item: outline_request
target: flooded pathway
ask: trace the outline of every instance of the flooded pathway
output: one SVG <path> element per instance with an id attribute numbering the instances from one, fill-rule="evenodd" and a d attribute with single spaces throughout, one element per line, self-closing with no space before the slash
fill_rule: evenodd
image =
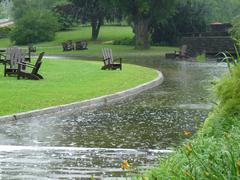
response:
<path id="1" fill-rule="evenodd" d="M 4 179 L 75 179 L 96 177 L 94 179 L 120 179 L 127 175 L 120 167 L 122 160 L 129 160 L 133 168 L 131 173 L 145 169 L 158 163 L 158 157 L 167 155 L 183 140 L 183 131 L 188 130 L 194 132 L 198 129 L 199 124 L 205 119 L 209 111 L 213 105 L 211 102 L 211 82 L 221 74 L 226 71 L 225 65 L 212 62 L 213 63 L 178 62 L 155 59 L 146 61 L 138 60 L 137 64 L 148 66 L 158 69 L 163 72 L 165 79 L 164 83 L 158 87 L 135 96 L 116 103 L 94 108 L 76 111 L 56 116 L 47 116 L 38 118 L 26 119 L 14 122 L 6 122 L 0 125 L 0 177 Z M 134 60 L 130 63 L 137 63 Z"/>

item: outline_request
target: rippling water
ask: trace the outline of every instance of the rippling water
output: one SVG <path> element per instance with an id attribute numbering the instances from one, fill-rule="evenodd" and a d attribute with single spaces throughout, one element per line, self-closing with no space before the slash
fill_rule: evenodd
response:
<path id="1" fill-rule="evenodd" d="M 213 63 L 178 62 L 153 59 L 148 61 L 141 60 L 129 62 L 156 68 L 162 71 L 165 77 L 164 83 L 160 86 L 135 96 L 116 103 L 95 108 L 76 111 L 56 116 L 48 116 L 2 123 L 0 129 L 0 177 L 18 179 L 32 179 L 36 178 L 47 179 L 64 179 L 89 178 L 93 176 L 97 179 L 105 179 L 125 176 L 127 173 L 120 169 L 120 163 L 124 160 L 129 160 L 133 167 L 141 167 L 138 169 L 134 168 L 133 172 L 139 171 L 155 164 L 159 156 L 164 156 L 171 152 L 171 149 L 179 144 L 183 139 L 182 132 L 185 130 L 195 132 L 200 124 L 206 117 L 213 104 L 211 102 L 211 82 L 226 70 L 225 65 Z"/>

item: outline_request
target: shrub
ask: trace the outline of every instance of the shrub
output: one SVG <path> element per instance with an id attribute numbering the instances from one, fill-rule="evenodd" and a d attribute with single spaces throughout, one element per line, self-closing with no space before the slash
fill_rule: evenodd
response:
<path id="1" fill-rule="evenodd" d="M 238 42 L 238 46 L 240 42 L 240 16 L 239 16 L 235 18 L 232 23 L 233 25 L 233 26 L 230 30 L 231 35 L 235 41 L 236 40 Z"/>
<path id="2" fill-rule="evenodd" d="M 0 30 L 0 38 L 4 38 L 8 37 L 11 31 L 11 27 L 1 27 Z"/>
<path id="3" fill-rule="evenodd" d="M 53 40 L 55 36 L 55 32 L 57 31 L 58 27 L 57 18 L 51 13 L 47 11 L 32 10 L 28 12 L 24 15 L 24 16 L 16 21 L 16 23 L 15 27 L 11 33 L 10 37 L 13 42 L 14 40 L 16 44 L 20 45 L 40 42 Z"/>
<path id="4" fill-rule="evenodd" d="M 56 14 L 58 21 L 59 26 L 59 30 L 64 31 L 64 30 L 68 30 L 74 26 L 75 26 L 76 23 L 74 22 L 76 22 L 73 17 L 68 15 L 57 13 Z"/>
<path id="5" fill-rule="evenodd" d="M 113 45 L 135 45 L 135 38 L 123 38 L 125 39 L 118 40 L 114 40 Z"/>

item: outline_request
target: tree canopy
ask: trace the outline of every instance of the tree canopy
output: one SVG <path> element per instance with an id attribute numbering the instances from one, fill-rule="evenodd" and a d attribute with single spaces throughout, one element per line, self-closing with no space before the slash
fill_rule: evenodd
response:
<path id="1" fill-rule="evenodd" d="M 116 8 L 113 3 L 113 0 L 70 0 L 75 7 L 76 8 L 78 18 L 82 21 L 82 23 L 90 22 L 92 27 L 92 40 L 97 40 L 100 29 L 100 28 L 104 23 L 104 21 L 109 20 L 113 20 L 116 16 L 117 13 Z"/>
<path id="2" fill-rule="evenodd" d="M 150 26 L 152 22 L 159 22 L 165 19 L 174 12 L 174 7 L 176 0 L 131 0 L 133 1 L 125 0 L 117 0 L 117 4 L 120 6 L 124 13 L 128 18 L 129 22 L 131 22 L 136 39 L 136 43 L 135 47 L 138 49 L 146 49 L 150 47 L 150 30 L 151 26 Z"/>

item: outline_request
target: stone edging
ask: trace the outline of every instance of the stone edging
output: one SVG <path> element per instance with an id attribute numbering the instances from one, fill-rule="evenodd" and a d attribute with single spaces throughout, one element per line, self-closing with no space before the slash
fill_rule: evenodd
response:
<path id="1" fill-rule="evenodd" d="M 113 102 L 117 102 L 119 100 L 139 93 L 157 86 L 161 84 L 162 83 L 164 78 L 163 77 L 162 73 L 160 71 L 156 71 L 158 72 L 158 77 L 155 79 L 149 82 L 145 83 L 133 88 L 116 93 L 99 97 L 88 100 L 85 100 L 68 104 L 56 106 L 54 106 L 42 109 L 35 110 L 27 112 L 20 113 L 4 116 L 0 116 L 0 121 L 18 120 L 21 119 L 26 118 L 30 118 L 47 114 L 51 114 L 60 112 L 73 110 L 86 108 L 98 106 L 103 105 L 107 103 Z"/>

